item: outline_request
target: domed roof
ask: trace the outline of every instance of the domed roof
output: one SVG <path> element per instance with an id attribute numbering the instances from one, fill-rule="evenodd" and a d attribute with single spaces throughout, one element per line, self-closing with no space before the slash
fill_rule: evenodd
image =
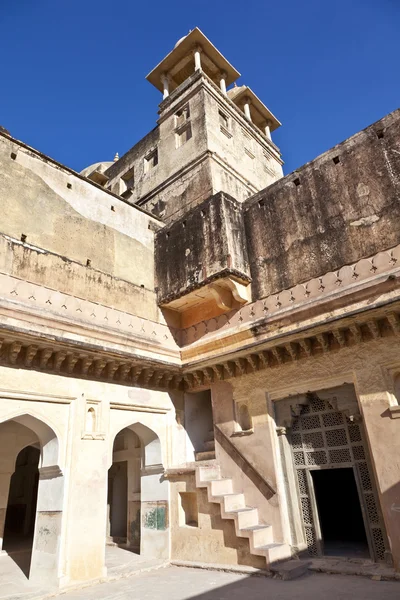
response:
<path id="1" fill-rule="evenodd" d="M 188 36 L 186 35 L 184 36 L 178 40 L 174 47 L 174 49 L 178 47 L 181 42 Z"/>
<path id="2" fill-rule="evenodd" d="M 82 170 L 80 173 L 82 176 L 86 177 L 92 173 L 93 171 L 98 169 L 102 172 L 103 172 L 110 167 L 113 163 L 113 161 L 100 161 L 89 166 Z"/>

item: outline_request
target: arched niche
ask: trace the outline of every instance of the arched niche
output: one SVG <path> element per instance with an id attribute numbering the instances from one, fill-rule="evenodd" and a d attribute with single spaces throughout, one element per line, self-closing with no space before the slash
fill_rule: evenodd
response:
<path id="1" fill-rule="evenodd" d="M 21 451 L 29 445 L 40 449 L 39 470 L 39 477 L 35 523 L 29 579 L 36 581 L 47 581 L 54 584 L 58 584 L 58 568 L 63 502 L 64 480 L 59 464 L 59 440 L 54 430 L 46 423 L 37 417 L 27 413 L 23 413 L 4 420 L 0 423 L 0 539 L 2 544 L 11 477 L 15 469 L 17 457 Z"/>
<path id="2" fill-rule="evenodd" d="M 119 505 L 123 519 L 126 519 L 126 543 L 123 535 L 118 535 L 114 542 L 125 544 L 132 550 L 150 558 L 169 558 L 169 483 L 163 476 L 164 469 L 163 464 L 161 442 L 156 432 L 143 423 L 135 422 L 119 430 L 114 438 L 112 460 L 110 461 L 108 499 L 108 516 L 110 520 L 110 511 L 114 510 L 113 523 L 109 520 L 107 524 L 108 536 L 114 531 L 121 534 L 121 518 L 114 512 Z M 119 496 L 117 500 L 114 494 L 121 494 L 121 489 L 126 495 L 126 501 Z M 115 485 L 115 490 L 109 487 Z M 126 476 L 126 483 L 122 480 Z M 132 443 L 136 439 L 138 443 Z"/>

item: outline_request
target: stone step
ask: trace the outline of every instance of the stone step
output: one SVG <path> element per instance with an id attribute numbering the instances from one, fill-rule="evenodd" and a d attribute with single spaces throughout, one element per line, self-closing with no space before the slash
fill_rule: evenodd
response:
<path id="1" fill-rule="evenodd" d="M 233 510 L 244 508 L 246 507 L 245 501 L 245 497 L 243 493 L 232 493 L 228 494 L 223 494 L 222 499 L 223 503 L 225 512 L 229 512 Z"/>
<path id="2" fill-rule="evenodd" d="M 240 530 L 246 527 L 258 524 L 258 511 L 256 508 L 248 507 L 243 508 L 234 510 L 226 511 L 227 517 L 233 518 L 237 520 L 237 525 Z"/>
<path id="3" fill-rule="evenodd" d="M 213 439 L 214 440 L 205 441 L 203 444 L 203 450 L 207 451 L 211 450 L 215 451 L 215 440 Z"/>
<path id="4" fill-rule="evenodd" d="M 271 525 L 265 525 L 259 524 L 248 527 L 240 529 L 240 535 L 244 535 L 246 537 L 252 538 L 252 546 L 255 547 L 266 545 L 273 542 L 273 533 Z"/>
<path id="5" fill-rule="evenodd" d="M 212 429 L 207 433 L 205 438 L 204 441 L 214 441 L 214 430 Z"/>
<path id="6" fill-rule="evenodd" d="M 283 561 L 290 558 L 290 548 L 288 545 L 279 543 L 270 543 L 264 545 L 253 548 L 253 553 L 257 555 L 265 556 L 267 561 L 268 566 L 279 561 Z"/>
<path id="7" fill-rule="evenodd" d="M 202 451 L 198 452 L 195 452 L 195 458 L 196 462 L 215 459 L 215 451 Z"/>
<path id="8" fill-rule="evenodd" d="M 201 465 L 196 468 L 196 485 L 200 487 L 206 487 L 208 482 L 213 480 L 217 480 L 221 478 L 220 466 L 216 463 L 209 465 Z"/>
<path id="9" fill-rule="evenodd" d="M 227 494 L 233 494 L 233 484 L 232 479 L 219 479 L 210 481 L 210 488 L 211 496 L 221 496 Z"/>
<path id="10" fill-rule="evenodd" d="M 289 580 L 297 578 L 307 573 L 309 568 L 311 564 L 311 561 L 294 560 L 286 561 L 270 565 L 270 570 L 277 575 L 280 579 L 285 580 Z"/>

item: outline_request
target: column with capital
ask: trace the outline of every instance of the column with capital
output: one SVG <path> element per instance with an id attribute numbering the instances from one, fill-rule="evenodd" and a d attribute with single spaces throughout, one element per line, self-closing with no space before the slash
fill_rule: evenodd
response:
<path id="1" fill-rule="evenodd" d="M 163 87 L 163 99 L 167 98 L 169 95 L 169 78 L 168 74 L 164 73 L 161 76 L 161 80 Z"/>
<path id="2" fill-rule="evenodd" d="M 194 55 L 195 71 L 199 70 L 200 71 L 202 70 L 201 63 L 201 48 L 200 46 L 196 46 L 194 49 Z"/>
<path id="3" fill-rule="evenodd" d="M 227 95 L 226 84 L 227 72 L 221 72 L 220 77 L 220 88 L 223 94 Z"/>
<path id="4" fill-rule="evenodd" d="M 251 102 L 250 98 L 246 97 L 245 99 L 244 108 L 243 106 L 244 113 L 246 117 L 250 122 L 252 121 L 250 109 Z"/>

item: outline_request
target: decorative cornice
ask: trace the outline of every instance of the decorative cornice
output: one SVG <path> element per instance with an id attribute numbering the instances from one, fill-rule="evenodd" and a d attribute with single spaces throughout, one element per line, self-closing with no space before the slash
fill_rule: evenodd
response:
<path id="1" fill-rule="evenodd" d="M 350 318 L 339 318 L 335 321 L 320 325 L 316 331 L 309 330 L 291 334 L 258 347 L 249 347 L 246 352 L 240 351 L 240 357 L 222 360 L 215 357 L 219 364 L 199 366 L 195 369 L 184 369 L 184 380 L 186 389 L 203 388 L 222 380 L 226 380 L 268 369 L 338 351 L 346 347 L 350 347 L 387 337 L 400 339 L 400 306 L 386 313 L 379 309 L 373 314 L 361 314 L 358 318 L 357 323 L 352 322 Z"/>
<path id="2" fill-rule="evenodd" d="M 360 285 L 379 281 L 379 275 L 400 275 L 400 245 L 378 254 L 372 257 L 364 258 L 350 265 L 344 266 L 340 269 L 326 274 L 251 303 L 247 304 L 239 310 L 197 323 L 197 324 L 181 331 L 181 346 L 185 347 L 198 341 L 202 341 L 216 332 L 222 333 L 227 330 L 237 327 L 253 326 L 259 319 L 285 315 L 295 309 L 303 308 L 308 310 L 313 302 L 339 298 L 345 294 L 354 292 Z"/>
<path id="3" fill-rule="evenodd" d="M 202 389 L 218 381 L 237 377 L 320 355 L 387 337 L 400 339 L 400 321 L 399 270 L 400 246 L 297 286 L 244 307 L 239 310 L 193 327 L 190 339 L 186 338 L 186 346 L 180 354 L 177 343 L 166 325 L 155 323 L 0 274 L 3 297 L 0 302 L 0 316 L 8 317 L 0 325 L 0 364 L 14 368 L 29 369 L 71 377 L 162 390 Z M 86 328 L 85 337 L 69 336 L 65 324 L 77 322 L 75 312 L 83 313 L 81 325 Z M 117 322 L 91 326 L 89 311 L 94 309 L 99 317 L 115 318 Z M 35 314 L 45 320 L 47 330 L 36 327 L 31 317 Z M 137 354 L 139 341 L 147 341 L 147 354 Z M 19 317 L 23 326 L 11 326 L 11 320 Z M 54 324 L 62 327 L 63 335 L 58 337 Z M 124 333 L 124 345 L 118 346 L 120 333 Z M 142 330 L 142 338 L 135 333 L 134 324 Z M 106 344 L 99 334 L 107 330 Z M 212 331 L 206 331 L 206 324 L 213 322 Z M 89 342 L 93 332 L 93 343 Z"/>

